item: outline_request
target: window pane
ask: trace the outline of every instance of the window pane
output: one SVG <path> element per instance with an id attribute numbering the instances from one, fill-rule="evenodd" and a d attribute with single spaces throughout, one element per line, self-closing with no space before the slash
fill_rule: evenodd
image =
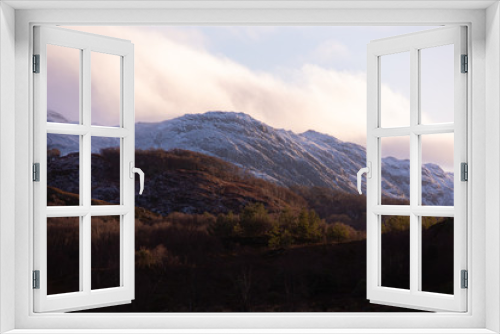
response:
<path id="1" fill-rule="evenodd" d="M 95 216 L 91 218 L 91 238 L 92 242 L 91 251 L 91 289 L 98 289 L 116 287 L 120 287 L 120 216 Z"/>
<path id="2" fill-rule="evenodd" d="M 380 123 L 380 127 L 401 127 L 410 125 L 410 56 L 409 52 L 404 52 L 395 54 L 382 56 L 380 58 L 380 78 L 381 82 L 380 97 L 381 118 Z"/>
<path id="3" fill-rule="evenodd" d="M 60 218 L 47 218 L 47 293 L 48 295 L 80 291 L 79 281 L 80 251 L 80 217 L 64 217 Z"/>
<path id="4" fill-rule="evenodd" d="M 61 123 L 74 123 L 76 124 L 80 122 L 80 58 L 81 50 L 53 45 L 47 45 L 47 121 Z"/>
<path id="5" fill-rule="evenodd" d="M 410 289 L 410 216 L 381 216 L 381 233 L 382 231 L 381 242 L 382 276 L 381 286 L 390 287 L 404 289 Z"/>
<path id="6" fill-rule="evenodd" d="M 421 217 L 422 227 L 422 291 L 441 293 L 448 294 L 453 294 L 454 285 L 453 282 L 454 260 L 454 218 L 440 217 Z"/>
<path id="7" fill-rule="evenodd" d="M 80 175 L 80 168 L 79 164 L 80 160 L 79 152 L 80 146 L 80 136 L 72 135 L 48 134 L 47 137 L 47 206 L 71 206 L 80 205 L 79 191 Z"/>
<path id="8" fill-rule="evenodd" d="M 450 206 L 454 206 L 454 134 L 449 133 L 445 134 L 421 135 L 422 165 L 422 205 Z"/>
<path id="9" fill-rule="evenodd" d="M 421 123 L 426 124 L 452 122 L 454 121 L 454 45 L 448 45 L 437 47 L 424 49 L 420 50 L 420 54 L 421 76 L 420 80 L 421 112 Z"/>
<path id="10" fill-rule="evenodd" d="M 91 55 L 91 106 L 92 111 L 91 115 L 92 121 L 92 125 L 113 126 L 120 126 L 120 109 L 121 87 L 121 56 L 92 52 Z"/>
<path id="11" fill-rule="evenodd" d="M 381 183 L 381 205 L 408 205 L 410 196 L 410 168 L 409 155 L 410 149 L 409 136 L 401 137 L 389 137 L 381 138 Z"/>
<path id="12" fill-rule="evenodd" d="M 92 205 L 120 205 L 120 174 L 121 176 L 120 138 L 94 137 L 91 138 L 92 152 L 92 157 L 91 161 L 92 167 L 92 173 L 91 177 L 92 181 L 91 187 Z"/>

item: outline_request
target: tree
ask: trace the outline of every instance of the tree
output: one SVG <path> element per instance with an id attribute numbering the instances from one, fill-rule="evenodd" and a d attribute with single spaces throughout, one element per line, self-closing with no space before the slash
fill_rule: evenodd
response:
<path id="1" fill-rule="evenodd" d="M 291 233 L 287 229 L 283 227 L 278 223 L 274 223 L 272 228 L 269 232 L 269 237 L 268 246 L 272 249 L 287 248 L 293 244 L 293 239 Z"/>
<path id="2" fill-rule="evenodd" d="M 274 223 L 272 228 L 269 232 L 269 237 L 268 244 L 269 248 L 273 249 L 277 249 L 280 248 L 281 236 L 280 228 L 279 224 Z"/>
<path id="3" fill-rule="evenodd" d="M 283 228 L 290 230 L 294 227 L 293 226 L 297 224 L 297 218 L 296 216 L 289 207 L 285 207 L 280 213 L 278 219 L 280 227 Z"/>
<path id="4" fill-rule="evenodd" d="M 310 210 L 308 214 L 309 225 L 308 236 L 308 240 L 312 242 L 316 242 L 320 241 L 322 237 L 324 232 L 324 227 L 323 229 L 324 223 L 314 210 Z"/>
<path id="5" fill-rule="evenodd" d="M 244 235 L 248 237 L 252 237 L 265 235 L 272 227 L 271 219 L 266 209 L 262 203 L 253 203 L 246 206 L 243 211 L 241 215 L 240 222 L 241 227 Z"/>
<path id="6" fill-rule="evenodd" d="M 294 233 L 297 239 L 301 242 L 307 242 L 309 238 L 309 214 L 308 210 L 304 209 L 303 208 L 299 214 L 299 215 L 296 227 Z"/>
<path id="7" fill-rule="evenodd" d="M 316 242 L 320 241 L 323 235 L 324 229 L 324 223 L 316 213 L 314 210 L 302 209 L 299 215 L 296 223 L 293 229 L 293 234 L 299 242 L 305 243 L 312 242 Z"/>

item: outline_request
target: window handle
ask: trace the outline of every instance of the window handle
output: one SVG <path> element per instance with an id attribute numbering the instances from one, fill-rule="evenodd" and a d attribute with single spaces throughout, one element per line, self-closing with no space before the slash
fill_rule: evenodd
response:
<path id="1" fill-rule="evenodd" d="M 365 173 L 367 174 L 367 178 L 371 178 L 371 162 L 368 162 L 367 165 L 369 166 L 360 169 L 357 173 L 357 188 L 360 195 L 362 194 L 362 191 L 361 186 L 362 182 L 361 177 L 362 179 L 362 174 Z"/>
<path id="2" fill-rule="evenodd" d="M 134 162 L 130 162 L 129 164 L 130 178 L 133 179 L 134 179 L 135 175 L 134 175 L 135 173 L 139 174 L 140 180 L 140 189 L 139 194 L 142 195 L 144 188 L 144 179 L 145 175 L 143 171 L 139 168 L 135 168 L 134 166 Z"/>

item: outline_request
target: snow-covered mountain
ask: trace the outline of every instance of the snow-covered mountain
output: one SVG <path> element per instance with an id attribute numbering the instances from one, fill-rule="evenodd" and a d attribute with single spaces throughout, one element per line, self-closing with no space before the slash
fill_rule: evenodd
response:
<path id="1" fill-rule="evenodd" d="M 174 119 L 156 123 L 136 123 L 136 149 L 162 149 L 167 150 L 178 148 L 202 153 L 214 156 L 235 164 L 259 177 L 285 186 L 298 185 L 327 187 L 351 193 L 356 193 L 356 172 L 366 164 L 366 150 L 363 146 L 341 141 L 334 137 L 311 130 L 300 134 L 269 126 L 244 113 L 226 112 L 209 112 L 202 114 L 189 114 Z M 438 165 L 432 164 L 423 165 L 422 184 L 424 191 L 423 204 L 431 205 L 453 205 L 453 173 L 444 172 Z M 409 199 L 409 161 L 388 157 L 382 160 L 382 193 L 392 198 Z M 55 135 L 48 135 L 48 147 L 58 147 L 63 155 L 78 149 L 77 140 L 62 142 L 64 138 L 54 138 Z M 92 142 L 92 151 L 96 153 L 102 148 L 113 146 L 109 138 L 95 138 Z"/>

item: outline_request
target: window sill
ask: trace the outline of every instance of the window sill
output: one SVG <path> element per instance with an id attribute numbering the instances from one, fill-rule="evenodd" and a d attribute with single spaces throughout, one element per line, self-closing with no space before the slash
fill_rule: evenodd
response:
<path id="1" fill-rule="evenodd" d="M 208 329 L 204 330 L 200 329 L 156 329 L 144 330 L 132 329 L 128 330 L 118 329 L 110 329 L 106 330 L 98 329 L 91 330 L 77 329 L 25 329 L 21 330 L 12 330 L 5 333 L 6 334 L 73 334 L 137 334 L 215 334 L 230 334 L 234 333 L 255 334 L 276 334 L 280 333 L 301 334 L 338 334 L 342 333 L 349 334 L 369 334 L 373 333 L 396 334 L 472 334 L 477 334 L 496 333 L 486 329 L 423 329 L 419 330 L 411 329 Z"/>

